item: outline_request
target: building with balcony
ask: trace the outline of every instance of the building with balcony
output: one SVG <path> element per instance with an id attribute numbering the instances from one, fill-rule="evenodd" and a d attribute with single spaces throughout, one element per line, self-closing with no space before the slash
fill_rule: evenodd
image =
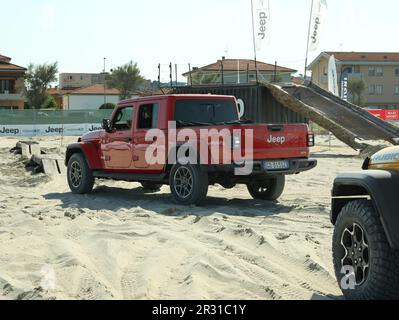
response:
<path id="1" fill-rule="evenodd" d="M 14 64 L 11 64 L 11 58 L 1 55 L 0 56 L 0 109 L 24 109 L 24 99 L 21 93 L 21 89 L 23 84 L 25 74 L 27 70 L 24 68 Z"/>
<path id="2" fill-rule="evenodd" d="M 322 52 L 307 68 L 312 71 L 312 81 L 324 89 L 328 89 L 328 62 L 330 57 L 334 55 L 336 60 L 340 91 L 342 98 L 344 82 L 354 78 L 363 79 L 366 85 L 366 89 L 363 95 L 365 107 L 380 109 L 399 109 L 399 53 L 369 52 Z"/>

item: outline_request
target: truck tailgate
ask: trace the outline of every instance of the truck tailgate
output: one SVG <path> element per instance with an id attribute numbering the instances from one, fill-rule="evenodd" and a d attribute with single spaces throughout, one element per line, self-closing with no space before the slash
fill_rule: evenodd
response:
<path id="1" fill-rule="evenodd" d="M 248 125 L 241 127 L 246 130 L 242 133 L 246 135 L 242 137 L 243 145 L 243 150 L 245 147 L 246 155 L 249 152 L 248 147 L 245 142 L 245 136 L 247 136 L 251 129 L 253 133 L 253 160 L 281 159 L 298 158 L 305 158 L 309 157 L 308 135 L 309 131 L 307 124 L 291 124 L 273 125 L 261 124 L 259 125 Z"/>

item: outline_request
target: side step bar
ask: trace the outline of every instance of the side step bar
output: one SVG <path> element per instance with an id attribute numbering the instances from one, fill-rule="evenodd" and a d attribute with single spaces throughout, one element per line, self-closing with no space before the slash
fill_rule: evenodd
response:
<path id="1" fill-rule="evenodd" d="M 113 180 L 127 181 L 136 182 L 146 181 L 153 182 L 159 182 L 168 183 L 167 175 L 166 173 L 162 174 L 144 174 L 122 173 L 112 173 L 101 171 L 95 171 L 94 170 L 93 175 L 95 178 L 99 178 Z"/>

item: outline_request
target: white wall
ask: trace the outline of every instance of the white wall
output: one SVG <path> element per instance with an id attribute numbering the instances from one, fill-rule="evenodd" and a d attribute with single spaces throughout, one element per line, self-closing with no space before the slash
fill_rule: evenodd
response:
<path id="1" fill-rule="evenodd" d="M 104 95 L 70 95 L 69 98 L 69 110 L 98 110 L 104 103 Z M 119 96 L 113 95 L 107 95 L 106 98 L 106 102 L 116 104 L 120 101 Z M 67 105 L 66 104 L 66 109 L 68 109 Z"/>

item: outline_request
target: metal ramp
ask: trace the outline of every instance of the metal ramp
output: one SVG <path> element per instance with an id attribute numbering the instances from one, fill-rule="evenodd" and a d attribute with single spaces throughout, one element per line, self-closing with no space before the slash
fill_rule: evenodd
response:
<path id="1" fill-rule="evenodd" d="M 304 85 L 286 84 L 278 84 L 264 83 L 263 85 L 268 88 L 271 93 L 276 100 L 285 107 L 290 109 L 304 116 L 320 126 L 331 132 L 340 140 L 356 150 L 363 150 L 371 145 L 371 141 L 379 141 L 383 140 L 391 143 L 395 145 L 399 145 L 399 128 L 389 123 L 374 116 L 367 111 L 357 106 L 345 101 L 326 91 L 312 83 Z"/>

